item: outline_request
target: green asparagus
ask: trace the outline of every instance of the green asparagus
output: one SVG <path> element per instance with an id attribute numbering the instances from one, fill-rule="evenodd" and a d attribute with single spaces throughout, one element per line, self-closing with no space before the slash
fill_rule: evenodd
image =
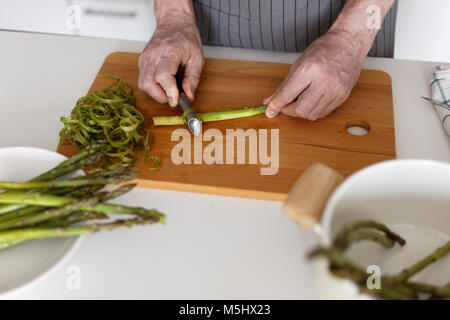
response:
<path id="1" fill-rule="evenodd" d="M 0 249 L 13 246 L 29 240 L 53 237 L 64 237 L 111 230 L 121 226 L 143 225 L 157 223 L 164 223 L 165 219 L 164 215 L 156 210 L 106 203 L 128 192 L 134 188 L 135 184 L 122 185 L 112 190 L 103 188 L 109 184 L 123 183 L 136 177 L 136 173 L 131 171 L 131 167 L 126 165 L 113 165 L 101 170 L 98 166 L 94 173 L 88 171 L 87 175 L 68 179 L 63 177 L 79 169 L 86 169 L 101 160 L 103 156 L 101 143 L 94 143 L 86 147 L 77 154 L 61 163 L 52 169 L 26 182 L 0 182 L 0 189 L 7 190 L 0 193 Z M 99 223 L 91 220 L 110 220 L 109 214 L 116 214 L 123 215 L 130 218 Z"/>
<path id="2" fill-rule="evenodd" d="M 372 240 L 387 248 L 391 248 L 397 243 L 402 246 L 407 242 L 384 225 L 373 221 L 356 221 L 343 226 L 336 236 L 332 245 L 328 248 L 316 248 L 309 255 L 310 259 L 321 255 L 329 260 L 329 271 L 337 277 L 344 278 L 351 280 L 359 287 L 361 292 L 373 295 L 380 298 L 387 299 L 418 299 L 420 294 L 428 294 L 429 298 L 450 299 L 450 284 L 442 287 L 429 285 L 410 281 L 410 278 L 424 269 L 439 259 L 441 259 L 450 253 L 450 241 L 431 254 L 410 267 L 402 271 L 400 274 L 391 276 L 381 276 L 381 289 L 369 289 L 367 286 L 367 280 L 370 275 L 361 267 L 350 261 L 345 255 L 345 250 L 349 248 L 352 244 L 365 240 Z"/>

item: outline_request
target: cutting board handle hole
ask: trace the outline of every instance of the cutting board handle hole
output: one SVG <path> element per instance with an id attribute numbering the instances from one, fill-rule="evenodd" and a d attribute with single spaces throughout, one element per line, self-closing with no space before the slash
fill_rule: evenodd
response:
<path id="1" fill-rule="evenodd" d="M 349 133 L 353 135 L 362 136 L 368 134 L 371 128 L 370 124 L 367 122 L 363 120 L 352 120 L 354 121 L 349 121 L 346 125 L 346 129 Z"/>

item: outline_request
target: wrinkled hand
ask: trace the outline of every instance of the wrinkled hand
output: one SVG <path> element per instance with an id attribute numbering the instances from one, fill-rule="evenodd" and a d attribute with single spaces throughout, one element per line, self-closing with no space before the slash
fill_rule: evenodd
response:
<path id="1" fill-rule="evenodd" d="M 347 35 L 330 31 L 312 43 L 292 66 L 286 78 L 276 91 L 271 96 L 264 99 L 263 104 L 269 104 L 265 114 L 271 118 L 275 116 L 280 112 L 289 116 L 298 117 L 313 121 L 325 117 L 344 102 L 348 97 L 359 76 L 365 55 L 362 49 L 357 41 L 352 41 Z"/>
<path id="2" fill-rule="evenodd" d="M 197 87 L 204 62 L 201 40 L 197 27 L 193 21 L 188 18 L 179 17 L 176 19 L 167 21 L 163 24 L 158 25 L 151 39 L 139 58 L 139 76 L 138 85 L 140 89 L 146 92 L 159 103 L 165 103 L 169 102 L 170 106 L 174 107 L 178 105 L 179 94 L 174 76 L 180 65 L 185 67 L 182 86 L 186 94 L 190 100 L 194 100 L 194 92 Z"/>

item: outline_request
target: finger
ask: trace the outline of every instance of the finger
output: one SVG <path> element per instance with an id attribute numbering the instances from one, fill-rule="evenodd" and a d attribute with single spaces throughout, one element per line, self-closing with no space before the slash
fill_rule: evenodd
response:
<path id="1" fill-rule="evenodd" d="M 317 105 L 321 100 L 324 97 L 318 93 L 313 88 L 309 87 L 306 91 L 301 94 L 295 103 L 290 104 L 283 109 L 284 114 L 309 120 L 314 119 L 309 116 L 312 111 Z"/>
<path id="2" fill-rule="evenodd" d="M 263 99 L 263 104 L 266 105 L 272 100 L 276 93 L 275 91 L 273 94 Z"/>
<path id="3" fill-rule="evenodd" d="M 148 94 L 155 100 L 159 103 L 167 103 L 168 99 L 164 91 L 159 84 L 157 84 L 154 80 L 149 77 L 147 77 L 143 80 L 142 81 L 142 85 L 139 85 L 139 88 L 144 91 Z"/>
<path id="4" fill-rule="evenodd" d="M 147 77 L 150 78 L 154 78 L 154 68 L 151 68 L 149 64 L 146 62 L 144 62 L 141 60 L 142 54 L 139 58 L 139 66 L 138 85 L 139 89 L 145 91 L 144 86 L 144 81 Z"/>
<path id="5" fill-rule="evenodd" d="M 346 98 L 344 98 L 340 97 L 342 98 L 337 98 L 330 103 L 321 113 L 319 116 L 319 118 L 323 118 L 330 114 L 332 112 L 339 107 L 345 102 Z"/>
<path id="6" fill-rule="evenodd" d="M 288 116 L 294 117 L 298 117 L 295 110 L 296 110 L 298 103 L 298 101 L 294 101 L 286 106 L 282 109 L 280 110 L 280 114 L 281 113 Z"/>
<path id="7" fill-rule="evenodd" d="M 292 73 L 289 73 L 284 79 L 282 82 L 274 92 L 269 96 L 263 99 L 263 104 L 268 105 L 272 99 L 276 96 L 281 89 L 285 85 L 286 81 L 290 78 L 290 74 Z"/>
<path id="8" fill-rule="evenodd" d="M 145 67 L 141 68 L 139 73 L 138 82 L 138 88 L 144 91 L 155 100 L 159 103 L 167 103 L 168 101 L 167 97 L 164 91 L 159 84 L 154 81 L 155 73 L 155 66 L 152 64 L 146 64 Z"/>
<path id="9" fill-rule="evenodd" d="M 283 108 L 288 104 L 292 102 L 300 94 L 308 87 L 310 81 L 298 81 L 296 77 L 294 76 L 289 78 L 283 86 L 276 92 L 274 97 L 270 101 L 266 110 L 266 117 L 272 118 L 276 116 L 280 111 Z"/>
<path id="10" fill-rule="evenodd" d="M 281 89 L 285 84 L 288 79 L 290 79 L 291 73 L 290 71 L 287 76 L 284 78 L 282 82 L 274 92 L 273 94 L 265 98 L 264 97 L 263 104 L 268 105 L 270 102 L 273 98 Z"/>
<path id="11" fill-rule="evenodd" d="M 174 76 L 177 72 L 181 61 L 177 56 L 173 55 L 172 56 L 164 57 L 159 61 L 156 72 L 155 76 L 155 80 L 162 88 L 165 92 L 170 106 L 173 107 L 177 106 L 179 97 L 179 93 L 177 87 L 176 81 Z"/>
<path id="12" fill-rule="evenodd" d="M 194 99 L 194 93 L 198 85 L 203 65 L 203 59 L 202 58 L 188 62 L 185 66 L 184 74 L 184 78 L 182 84 L 184 90 L 189 99 L 192 100 Z"/>
<path id="13" fill-rule="evenodd" d="M 337 107 L 336 106 L 335 104 L 337 100 L 335 96 L 331 95 L 328 95 L 323 97 L 312 111 L 311 111 L 309 120 L 313 120 L 312 121 L 326 117 L 330 111 Z"/>

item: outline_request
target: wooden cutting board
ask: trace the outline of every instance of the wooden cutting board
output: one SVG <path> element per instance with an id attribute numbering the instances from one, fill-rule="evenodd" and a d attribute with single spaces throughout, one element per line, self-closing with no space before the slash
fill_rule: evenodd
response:
<path id="1" fill-rule="evenodd" d="M 186 138 L 171 139 L 173 133 L 188 133 L 185 126 L 158 127 L 150 126 L 155 136 L 155 144 L 151 153 L 162 159 L 162 168 L 157 171 L 149 171 L 143 166 L 142 158 L 138 156 L 135 167 L 140 172 L 136 182 L 142 187 L 159 188 L 283 201 L 291 186 L 308 166 L 319 161 L 346 175 L 374 163 L 395 158 L 395 144 L 391 80 L 389 75 L 381 71 L 363 70 L 359 79 L 349 98 L 341 107 L 324 119 L 313 122 L 281 115 L 269 120 L 263 115 L 246 118 L 203 124 L 203 134 L 213 134 L 216 128 L 217 145 L 223 137 L 223 149 L 223 164 L 207 164 L 201 154 L 212 141 L 191 140 L 191 164 L 174 164 L 171 157 L 172 149 Z M 229 110 L 260 105 L 263 98 L 273 93 L 289 71 L 290 64 L 215 59 L 207 59 L 193 105 L 197 113 L 203 112 Z M 134 53 L 114 52 L 107 57 L 98 74 L 115 74 L 134 85 L 137 105 L 143 109 L 147 118 L 157 115 L 181 115 L 179 108 L 171 108 L 167 105 L 159 104 L 137 88 L 138 71 L 137 60 L 139 55 Z M 226 129 L 254 129 L 246 132 L 257 137 L 256 146 L 249 150 L 249 139 L 245 144 L 245 159 L 244 164 L 237 164 L 237 155 L 244 150 L 234 146 L 234 158 L 230 155 L 232 148 L 226 145 Z M 272 166 L 272 174 L 276 169 L 274 157 L 271 164 L 263 164 L 258 152 L 266 146 L 270 155 L 272 137 L 276 137 L 274 129 L 278 129 L 279 162 L 277 174 L 261 175 L 261 168 Z M 369 133 L 361 137 L 347 132 L 347 127 L 354 124 L 369 128 Z M 111 80 L 96 78 L 89 91 L 99 90 L 107 86 Z M 58 150 L 68 157 L 78 151 L 65 141 Z M 257 157 L 256 165 L 249 163 L 249 151 Z M 230 162 L 234 159 L 234 164 L 226 164 L 227 149 Z M 259 134 L 264 135 L 266 130 L 267 139 L 259 138 Z M 209 155 L 221 156 L 219 151 Z M 194 164 L 194 156 L 200 164 Z"/>

